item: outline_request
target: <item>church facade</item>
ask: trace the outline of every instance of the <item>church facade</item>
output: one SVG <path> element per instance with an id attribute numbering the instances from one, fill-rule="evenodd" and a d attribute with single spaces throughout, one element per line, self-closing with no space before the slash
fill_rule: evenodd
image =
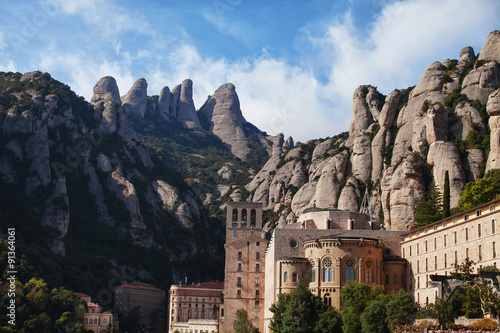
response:
<path id="1" fill-rule="evenodd" d="M 269 241 L 265 239 L 262 230 L 262 205 L 258 203 L 240 203 L 232 202 L 227 204 L 227 233 L 224 308 L 224 332 L 232 332 L 237 309 L 245 309 L 254 326 L 267 333 L 272 314 L 269 309 L 276 301 L 279 294 L 290 292 L 302 280 L 307 284 L 312 293 L 337 310 L 341 307 L 340 292 L 347 282 L 354 280 L 384 286 L 389 292 L 398 291 L 405 286 L 406 261 L 401 257 L 399 245 L 404 232 L 380 231 L 377 226 L 371 224 L 366 214 L 328 209 L 311 208 L 305 211 L 295 223 L 275 228 Z"/>

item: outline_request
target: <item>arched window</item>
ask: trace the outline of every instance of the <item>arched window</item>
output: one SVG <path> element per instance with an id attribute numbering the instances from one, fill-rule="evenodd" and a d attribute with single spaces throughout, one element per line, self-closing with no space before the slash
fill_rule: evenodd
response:
<path id="1" fill-rule="evenodd" d="M 310 282 L 313 283 L 315 282 L 316 271 L 315 266 L 315 261 L 312 257 L 311 259 L 310 257 L 309 262 L 311 266 L 311 269 Z"/>
<path id="2" fill-rule="evenodd" d="M 232 214 L 232 221 L 233 223 L 237 223 L 238 221 L 238 210 L 235 208 L 234 207 Z"/>
<path id="3" fill-rule="evenodd" d="M 250 214 L 250 225 L 252 226 L 256 226 L 256 211 L 255 209 L 251 209 Z"/>
<path id="4" fill-rule="evenodd" d="M 331 258 L 327 258 L 323 260 L 324 279 L 324 282 L 332 282 L 333 280 L 333 269 L 332 260 Z"/>
<path id="5" fill-rule="evenodd" d="M 297 281 L 297 274 L 298 273 L 294 272 L 292 274 L 292 282 L 296 283 Z"/>
<path id="6" fill-rule="evenodd" d="M 242 223 L 246 224 L 247 222 L 247 211 L 246 209 L 242 209 Z"/>
<path id="7" fill-rule="evenodd" d="M 288 272 L 284 272 L 284 277 L 283 281 L 286 282 L 288 282 Z"/>
<path id="8" fill-rule="evenodd" d="M 94 325 L 97 325 L 97 319 L 94 319 Z"/>
<path id="9" fill-rule="evenodd" d="M 205 319 L 205 312 L 206 311 L 202 310 L 201 315 L 201 319 Z"/>
<path id="10" fill-rule="evenodd" d="M 352 259 L 348 259 L 345 264 L 345 271 L 346 281 L 353 281 L 355 280 L 354 275 L 354 260 Z"/>
<path id="11" fill-rule="evenodd" d="M 324 303 L 327 305 L 331 307 L 332 305 L 331 297 L 329 293 L 328 293 L 324 295 Z"/>
<path id="12" fill-rule="evenodd" d="M 373 271 L 372 262 L 369 260 L 367 260 L 365 264 L 365 283 L 372 283 L 373 281 Z"/>

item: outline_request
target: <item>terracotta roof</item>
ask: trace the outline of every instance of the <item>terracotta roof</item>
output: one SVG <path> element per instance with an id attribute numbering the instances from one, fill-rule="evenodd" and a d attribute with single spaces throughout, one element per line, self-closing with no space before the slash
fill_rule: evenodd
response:
<path id="1" fill-rule="evenodd" d="M 79 297 L 91 297 L 89 295 L 82 293 L 72 293 L 78 296 Z"/>

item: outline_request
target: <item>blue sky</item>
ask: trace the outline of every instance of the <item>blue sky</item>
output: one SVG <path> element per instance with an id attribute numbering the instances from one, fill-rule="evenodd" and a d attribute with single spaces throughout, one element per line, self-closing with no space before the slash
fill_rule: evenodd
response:
<path id="1" fill-rule="evenodd" d="M 247 0 L 134 0 L 32 0 L 16 1 L 0 0 L 0 70 L 26 72 L 37 70 L 48 72 L 55 78 L 67 84 L 78 94 L 90 100 L 94 84 L 103 76 L 111 75 L 117 80 L 121 95 L 125 95 L 136 79 L 145 78 L 148 82 L 148 95 L 157 95 L 164 86 L 172 88 L 187 78 L 193 79 L 194 98 L 197 109 L 221 85 L 228 82 L 235 83 L 244 117 L 262 130 L 272 134 L 282 133 L 300 141 L 331 136 L 347 130 L 352 119 L 352 95 L 356 87 L 363 84 L 371 84 L 384 94 L 416 84 L 431 62 L 457 57 L 464 46 L 472 46 L 477 54 L 490 32 L 500 28 L 500 1 L 494 0 L 409 0 L 401 1 L 367 0 L 336 1 L 328 0 L 283 0 L 279 1 Z"/>

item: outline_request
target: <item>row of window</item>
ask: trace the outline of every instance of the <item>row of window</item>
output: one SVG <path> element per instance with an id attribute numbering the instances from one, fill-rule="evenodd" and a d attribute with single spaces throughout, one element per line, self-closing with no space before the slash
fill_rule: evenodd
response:
<path id="1" fill-rule="evenodd" d="M 260 296 L 260 290 L 255 290 L 255 298 L 259 298 Z M 241 296 L 242 294 L 240 289 L 238 289 L 237 292 L 237 298 L 241 298 Z"/>
<path id="2" fill-rule="evenodd" d="M 477 255 L 478 262 L 484 261 L 482 245 L 479 245 Z M 492 242 L 492 253 L 491 259 L 495 259 L 497 256 L 496 246 L 496 242 Z M 443 257 L 443 268 L 448 268 L 448 257 L 446 252 Z M 438 270 L 438 256 L 434 256 L 433 270 Z M 458 252 L 454 250 L 454 265 L 457 265 L 458 261 Z M 425 272 L 429 271 L 429 262 L 428 258 L 425 258 Z M 416 273 L 420 273 L 420 260 L 416 260 Z M 465 248 L 465 258 L 469 258 L 469 248 Z"/>
<path id="3" fill-rule="evenodd" d="M 465 241 L 471 240 L 472 234 L 467 226 L 464 230 L 464 237 Z M 452 245 L 458 244 L 458 231 L 455 231 L 451 234 L 452 238 Z M 443 234 L 443 248 L 444 248 L 450 245 L 449 239 L 448 238 L 448 234 Z M 491 233 L 492 235 L 496 233 L 496 219 L 491 220 Z M 482 234 L 481 223 L 477 224 L 477 238 L 481 238 Z M 423 248 L 426 253 L 429 249 L 429 240 L 426 240 L 422 243 L 424 248 Z M 420 242 L 415 245 L 415 255 L 420 255 Z M 431 240 L 431 244 L 433 244 L 433 249 L 436 250 L 437 248 L 437 237 L 434 237 L 433 243 Z M 408 256 L 414 255 L 412 252 L 412 244 L 408 248 Z M 403 257 L 406 257 L 406 249 L 407 248 L 403 247 Z"/>
<path id="4" fill-rule="evenodd" d="M 237 253 L 238 257 L 237 255 L 238 260 L 243 260 L 243 255 L 241 251 Z M 260 252 L 256 252 L 255 255 L 255 259 L 260 259 Z M 256 246 L 260 246 L 260 242 L 256 242 Z"/>
<path id="5" fill-rule="evenodd" d="M 237 277 L 237 286 L 241 286 L 242 284 L 242 277 Z M 258 276 L 255 280 L 255 286 L 260 286 L 260 279 Z"/>
<path id="6" fill-rule="evenodd" d="M 93 325 L 97 325 L 98 323 L 98 319 L 87 319 L 87 317 L 84 321 L 84 324 Z M 103 325 L 107 325 L 108 323 L 107 324 L 107 319 L 103 319 Z"/>
<path id="7" fill-rule="evenodd" d="M 198 330 L 196 329 L 194 329 L 194 332 L 193 331 L 193 329 L 180 329 L 180 333 L 193 333 L 198 333 Z M 209 330 L 199 330 L 199 333 L 209 333 Z M 211 333 L 215 333 L 215 331 L 213 330 L 211 330 Z"/>
<path id="8" fill-rule="evenodd" d="M 256 211 L 255 209 L 251 209 L 250 212 L 250 223 L 251 225 L 255 225 L 256 223 Z M 246 224 L 248 217 L 247 209 L 242 209 L 241 212 L 241 221 Z M 237 223 L 238 221 L 238 210 L 235 208 L 234 207 L 232 214 L 232 221 L 233 223 Z"/>
<path id="9" fill-rule="evenodd" d="M 216 297 L 220 295 L 220 293 L 214 292 L 206 292 L 208 293 L 203 292 L 193 291 L 189 291 L 189 293 L 185 291 L 183 292 L 179 290 L 173 290 L 172 293 L 174 295 L 189 295 L 202 296 L 206 296 L 210 297 L 211 296 Z"/>
<path id="10" fill-rule="evenodd" d="M 238 263 L 237 266 L 237 271 L 242 271 L 242 263 Z M 255 267 L 255 272 L 260 272 L 260 264 L 256 264 Z"/>

